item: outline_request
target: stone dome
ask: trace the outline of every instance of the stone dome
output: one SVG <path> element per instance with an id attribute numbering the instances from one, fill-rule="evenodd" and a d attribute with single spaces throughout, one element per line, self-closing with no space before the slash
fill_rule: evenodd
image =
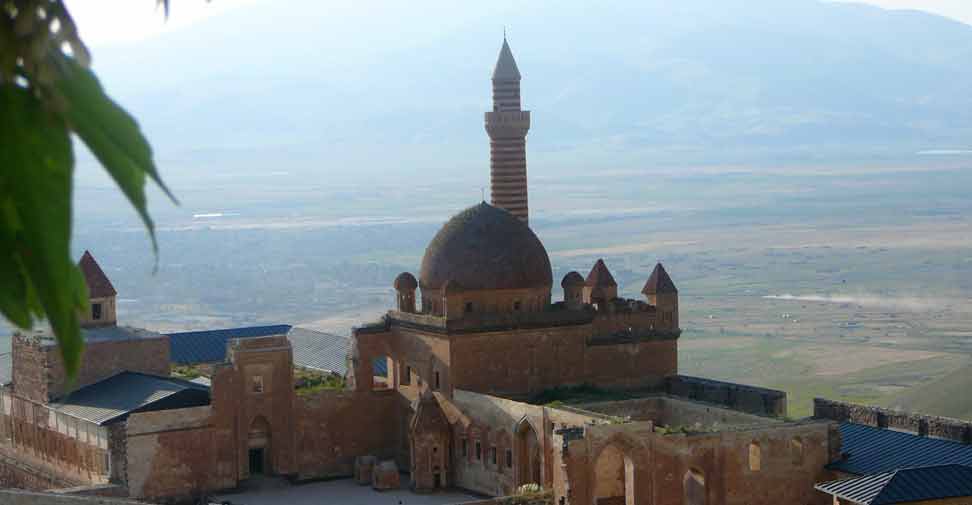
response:
<path id="1" fill-rule="evenodd" d="M 508 212 L 483 202 L 461 212 L 449 220 L 439 231 L 429 244 L 422 261 L 419 284 L 423 290 L 440 289 L 449 280 L 467 290 L 550 288 L 552 284 L 552 272 L 548 255 L 542 243 L 528 226 Z"/>
<path id="2" fill-rule="evenodd" d="M 407 272 L 402 272 L 395 278 L 393 286 L 396 291 L 414 291 L 418 285 L 417 281 L 411 273 Z"/>
<path id="3" fill-rule="evenodd" d="M 581 287 L 585 285 L 585 280 L 577 271 L 572 271 L 565 275 L 561 283 L 562 288 L 575 287 Z"/>

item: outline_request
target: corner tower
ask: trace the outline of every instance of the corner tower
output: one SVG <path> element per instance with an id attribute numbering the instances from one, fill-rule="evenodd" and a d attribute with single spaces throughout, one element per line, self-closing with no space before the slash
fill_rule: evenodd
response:
<path id="1" fill-rule="evenodd" d="M 521 76 L 509 46 L 504 35 L 503 44 L 492 77 L 493 111 L 485 113 L 485 128 L 490 138 L 490 157 L 491 201 L 492 205 L 506 210 L 528 225 L 528 204 L 525 138 L 530 126 L 530 112 L 521 110 L 520 85 Z"/>

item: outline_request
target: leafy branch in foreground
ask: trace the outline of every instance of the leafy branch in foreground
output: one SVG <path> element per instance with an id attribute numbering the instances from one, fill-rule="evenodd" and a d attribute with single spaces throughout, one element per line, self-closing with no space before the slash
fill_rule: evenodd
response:
<path id="1" fill-rule="evenodd" d="M 27 329 L 46 318 L 58 341 L 67 373 L 73 377 L 79 365 L 83 343 L 80 335 L 79 312 L 89 310 L 84 278 L 70 254 L 72 185 L 74 157 L 70 134 L 75 133 L 106 169 L 139 214 L 150 235 L 155 256 L 158 250 L 145 193 L 146 177 L 152 178 L 175 203 L 175 198 L 162 181 L 153 161 L 151 148 L 134 119 L 107 96 L 89 65 L 90 57 L 62 0 L 0 0 L 0 181 L 0 313 L 18 327 Z"/>

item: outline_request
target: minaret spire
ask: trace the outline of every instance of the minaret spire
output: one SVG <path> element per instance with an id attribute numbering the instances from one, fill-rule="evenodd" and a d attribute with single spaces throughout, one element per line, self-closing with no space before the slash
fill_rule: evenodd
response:
<path id="1" fill-rule="evenodd" d="M 485 113 L 485 126 L 490 139 L 491 205 L 502 208 L 528 223 L 528 200 L 526 166 L 525 137 L 530 127 L 530 112 L 521 110 L 520 93 L 520 85 L 521 75 L 506 38 L 506 30 L 504 26 L 504 40 L 492 76 L 493 111 Z"/>

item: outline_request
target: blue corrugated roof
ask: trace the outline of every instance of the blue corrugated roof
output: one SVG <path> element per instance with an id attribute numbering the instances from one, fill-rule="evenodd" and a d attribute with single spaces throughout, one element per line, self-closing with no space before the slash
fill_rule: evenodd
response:
<path id="1" fill-rule="evenodd" d="M 170 341 L 170 358 L 173 363 L 182 364 L 214 363 L 224 361 L 226 356 L 226 346 L 229 339 L 259 337 L 275 335 L 285 335 L 291 330 L 291 325 L 269 325 L 226 329 L 169 333 Z"/>
<path id="2" fill-rule="evenodd" d="M 841 460 L 827 466 L 831 469 L 857 475 L 866 475 L 892 471 L 903 468 L 953 464 L 972 466 L 972 445 L 952 441 L 919 436 L 914 434 L 901 432 L 853 423 L 845 422 L 839 426 L 842 438 L 842 451 L 846 456 Z"/>
<path id="3" fill-rule="evenodd" d="M 176 378 L 155 376 L 141 373 L 125 371 L 79 389 L 51 405 L 57 412 L 101 425 L 105 424 L 136 411 L 151 409 L 152 405 L 165 399 L 188 392 L 179 403 L 179 407 L 197 406 L 209 403 L 209 387 Z"/>
<path id="4" fill-rule="evenodd" d="M 961 465 L 951 464 L 924 467 L 906 468 L 867 476 L 824 483 L 814 486 L 819 490 L 848 501 L 863 505 L 884 505 L 953 498 L 972 497 L 972 467 Z"/>

